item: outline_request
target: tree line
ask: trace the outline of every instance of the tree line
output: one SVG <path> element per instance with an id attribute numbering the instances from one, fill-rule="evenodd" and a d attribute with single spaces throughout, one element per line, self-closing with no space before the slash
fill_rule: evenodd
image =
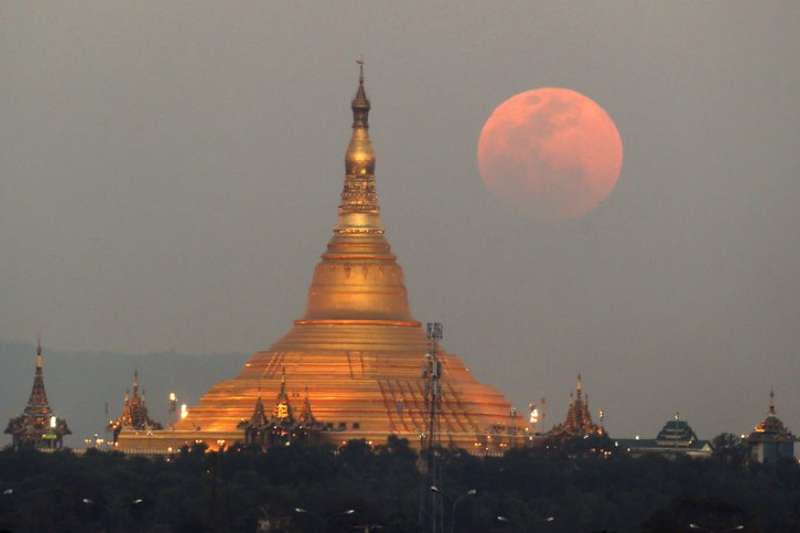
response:
<path id="1" fill-rule="evenodd" d="M 363 441 L 351 441 L 341 447 L 297 443 L 266 450 L 237 446 L 221 452 L 209 452 L 203 447 L 185 448 L 173 456 L 148 458 L 90 449 L 82 456 L 71 452 L 0 451 L 0 532 L 59 532 L 158 533 L 283 531 L 294 532 L 379 531 L 383 533 L 417 532 L 420 497 L 429 496 L 418 469 L 418 457 L 405 440 L 390 437 L 385 444 L 372 447 Z M 511 450 L 501 457 L 477 457 L 456 449 L 438 450 L 443 482 L 436 489 L 445 510 L 445 532 L 631 532 L 724 531 L 775 532 L 800 531 L 800 467 L 792 460 L 772 465 L 751 464 L 733 440 L 730 446 L 720 446 L 712 459 L 644 457 L 635 459 L 622 454 L 576 453 L 576 445 Z"/>

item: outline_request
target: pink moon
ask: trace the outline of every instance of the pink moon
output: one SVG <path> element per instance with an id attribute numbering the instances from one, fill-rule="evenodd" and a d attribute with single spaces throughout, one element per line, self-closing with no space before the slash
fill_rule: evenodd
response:
<path id="1" fill-rule="evenodd" d="M 496 197 L 514 208 L 539 220 L 554 221 L 577 219 L 585 216 L 607 198 L 617 183 L 622 166 L 623 150 L 621 137 L 613 121 L 605 110 L 593 100 L 573 90 L 561 88 L 540 88 L 518 94 L 505 101 L 494 110 L 482 128 L 478 144 L 478 167 L 485 185 Z"/>

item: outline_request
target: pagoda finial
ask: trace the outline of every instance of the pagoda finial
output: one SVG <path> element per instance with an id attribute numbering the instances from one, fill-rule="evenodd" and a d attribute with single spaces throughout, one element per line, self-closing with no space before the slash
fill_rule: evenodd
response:
<path id="1" fill-rule="evenodd" d="M 41 333 L 37 337 L 36 360 L 36 369 L 41 370 L 44 365 L 43 352 L 41 338 Z"/>
<path id="2" fill-rule="evenodd" d="M 346 152 L 345 161 L 346 172 L 344 189 L 342 193 L 342 202 L 340 206 L 340 215 L 346 215 L 350 213 L 373 213 L 377 214 L 379 210 L 374 185 L 375 155 L 368 131 L 369 129 L 368 117 L 371 106 L 370 102 L 366 94 L 364 82 L 364 62 L 362 58 L 357 61 L 359 68 L 359 79 L 356 93 L 351 103 L 351 107 L 353 115 L 352 136 Z"/>
<path id="3" fill-rule="evenodd" d="M 138 369 L 134 369 L 134 376 L 132 384 L 133 394 L 136 395 L 138 394 L 139 384 L 139 376 Z"/>
<path id="4" fill-rule="evenodd" d="M 774 389 L 771 389 L 770 392 L 769 413 L 771 415 L 775 415 L 776 413 L 775 404 L 774 397 L 775 399 Z"/>
<path id="5" fill-rule="evenodd" d="M 265 413 L 263 401 L 261 395 L 259 395 L 256 402 L 253 415 L 251 416 L 251 420 L 256 423 L 258 423 L 265 419 Z"/>
<path id="6" fill-rule="evenodd" d="M 371 107 L 370 102 L 366 95 L 364 84 L 364 62 L 363 58 L 359 58 L 356 62 L 359 66 L 359 82 L 356 94 L 351 104 L 354 115 L 354 122 L 353 127 L 356 128 L 358 126 L 368 128 L 368 113 Z"/>
<path id="7" fill-rule="evenodd" d="M 301 423 L 306 424 L 314 424 L 315 420 L 312 409 L 310 399 L 308 386 L 307 385 L 304 387 L 305 391 L 305 396 L 303 402 L 302 413 L 301 411 L 300 419 Z"/>

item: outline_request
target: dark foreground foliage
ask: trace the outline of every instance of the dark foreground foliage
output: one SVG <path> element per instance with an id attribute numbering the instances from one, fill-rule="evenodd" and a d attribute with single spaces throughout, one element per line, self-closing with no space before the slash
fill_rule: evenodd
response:
<path id="1" fill-rule="evenodd" d="M 390 439 L 386 445 L 373 448 L 354 440 L 339 450 L 324 446 L 294 446 L 274 448 L 267 453 L 237 448 L 223 453 L 207 453 L 201 448 L 186 450 L 169 460 L 124 456 L 118 453 L 90 451 L 81 457 L 70 453 L 0 452 L 0 531 L 29 532 L 253 532 L 268 525 L 272 531 L 353 531 L 355 525 L 380 524 L 384 533 L 415 532 L 421 486 L 414 453 L 404 441 Z M 500 458 L 479 458 L 457 451 L 443 451 L 445 515 L 446 531 L 473 532 L 582 532 L 605 531 L 630 532 L 727 531 L 742 525 L 741 531 L 785 532 L 800 531 L 800 470 L 795 462 L 766 467 L 716 458 L 704 461 L 617 457 L 602 459 L 591 456 L 571 458 L 529 450 L 515 450 Z"/>

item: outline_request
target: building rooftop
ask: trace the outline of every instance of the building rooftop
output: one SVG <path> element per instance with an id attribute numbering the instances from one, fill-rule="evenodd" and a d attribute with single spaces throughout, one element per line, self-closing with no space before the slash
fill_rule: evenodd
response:
<path id="1" fill-rule="evenodd" d="M 709 440 L 700 440 L 687 421 L 681 419 L 679 413 L 675 413 L 672 419 L 668 420 L 654 439 L 629 438 L 623 439 L 615 439 L 616 445 L 630 449 L 672 451 L 688 450 L 706 451 L 710 452 L 713 448 Z"/>
<path id="2" fill-rule="evenodd" d="M 781 420 L 777 417 L 774 398 L 774 391 L 770 391 L 770 401 L 767 416 L 755 426 L 748 438 L 748 442 L 753 443 L 769 441 L 782 442 L 795 441 L 795 436 L 785 426 Z"/>

